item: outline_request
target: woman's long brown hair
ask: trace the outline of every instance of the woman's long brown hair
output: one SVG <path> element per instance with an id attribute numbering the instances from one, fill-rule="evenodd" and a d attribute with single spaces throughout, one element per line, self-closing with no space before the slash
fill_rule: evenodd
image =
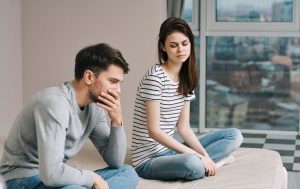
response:
<path id="1" fill-rule="evenodd" d="M 193 91 L 196 87 L 198 83 L 199 74 L 198 72 L 198 68 L 195 59 L 195 52 L 194 37 L 192 32 L 189 26 L 183 19 L 174 17 L 170 17 L 163 22 L 160 28 L 158 44 L 158 56 L 160 64 L 162 64 L 166 62 L 168 58 L 167 54 L 162 48 L 164 45 L 167 37 L 171 34 L 175 32 L 179 32 L 183 34 L 187 37 L 188 37 L 191 45 L 191 50 L 189 58 L 184 62 L 179 73 L 179 85 L 177 90 L 179 94 L 186 96 L 189 94 L 192 94 Z"/>

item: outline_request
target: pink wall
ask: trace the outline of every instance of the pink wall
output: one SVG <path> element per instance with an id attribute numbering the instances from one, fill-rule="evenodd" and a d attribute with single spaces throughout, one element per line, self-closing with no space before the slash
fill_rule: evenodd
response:
<path id="1" fill-rule="evenodd" d="M 157 0 L 153 1 L 145 0 L 81 0 L 27 0 L 22 2 L 22 31 L 23 73 L 23 98 L 25 103 L 31 95 L 44 88 L 50 86 L 60 84 L 65 81 L 73 79 L 74 58 L 78 50 L 88 45 L 103 42 L 108 43 L 121 50 L 126 60 L 129 62 L 131 71 L 125 78 L 122 91 L 122 103 L 124 122 L 127 127 L 128 140 L 130 139 L 133 110 L 136 88 L 139 80 L 145 72 L 146 69 L 157 62 L 156 49 L 156 42 L 160 24 L 165 17 L 165 0 Z"/>
<path id="2" fill-rule="evenodd" d="M 22 105 L 22 65 L 21 61 L 22 57 L 21 50 L 21 4 L 20 0 L 0 0 L 0 84 L 1 88 L 0 97 L 0 136 L 6 136 L 9 131 L 12 124 L 16 115 L 20 109 Z"/>

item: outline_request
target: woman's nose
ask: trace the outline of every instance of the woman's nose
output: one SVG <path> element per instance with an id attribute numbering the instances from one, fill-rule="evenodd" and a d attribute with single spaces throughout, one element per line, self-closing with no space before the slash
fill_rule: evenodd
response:
<path id="1" fill-rule="evenodd" d="M 180 52 L 182 51 L 183 47 L 180 45 L 178 45 L 177 51 Z"/>

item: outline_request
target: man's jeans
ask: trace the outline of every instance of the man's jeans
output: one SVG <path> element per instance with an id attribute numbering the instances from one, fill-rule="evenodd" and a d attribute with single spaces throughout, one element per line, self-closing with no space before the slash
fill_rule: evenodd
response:
<path id="1" fill-rule="evenodd" d="M 128 165 L 124 165 L 124 166 L 118 169 L 109 169 L 111 168 L 100 169 L 96 171 L 95 172 L 99 175 L 105 180 L 106 180 L 109 186 L 109 189 L 122 189 L 120 188 L 129 189 L 135 189 L 137 185 L 139 179 L 136 173 L 132 167 Z M 43 184 L 39 176 L 32 176 L 34 177 L 30 177 L 18 179 L 13 179 L 6 182 L 7 186 L 7 189 L 91 189 L 88 187 L 80 186 L 76 185 L 72 185 L 61 187 L 48 187 Z"/>
<path id="2" fill-rule="evenodd" d="M 136 170 L 139 176 L 147 179 L 164 180 L 168 181 L 175 180 L 194 180 L 205 177 L 205 171 L 204 164 L 201 158 L 193 154 L 178 154 L 177 152 L 170 150 L 165 152 L 155 157 L 154 157 L 137 167 Z M 216 162 L 226 157 L 240 146 L 243 140 L 243 136 L 239 130 L 234 128 L 227 129 L 221 130 L 209 133 L 205 135 L 198 137 L 200 142 L 207 152 L 212 160 Z"/>

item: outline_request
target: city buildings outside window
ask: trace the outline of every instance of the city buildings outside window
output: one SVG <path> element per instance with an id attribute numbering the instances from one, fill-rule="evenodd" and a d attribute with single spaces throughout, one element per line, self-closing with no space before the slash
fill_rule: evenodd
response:
<path id="1" fill-rule="evenodd" d="M 190 22 L 194 19 L 195 11 L 198 12 L 199 20 L 198 26 L 199 30 L 194 30 L 196 48 L 198 53 L 197 58 L 201 75 L 198 87 L 195 91 L 198 99 L 191 104 L 191 125 L 195 128 L 200 128 L 200 131 L 230 127 L 235 127 L 246 130 L 299 132 L 300 88 L 300 53 L 299 8 L 299 0 L 271 0 L 262 2 L 257 0 L 250 1 L 242 0 L 209 0 L 203 1 L 193 0 L 187 0 L 184 5 L 183 18 Z M 193 7 L 195 1 L 199 2 L 198 7 Z"/>

